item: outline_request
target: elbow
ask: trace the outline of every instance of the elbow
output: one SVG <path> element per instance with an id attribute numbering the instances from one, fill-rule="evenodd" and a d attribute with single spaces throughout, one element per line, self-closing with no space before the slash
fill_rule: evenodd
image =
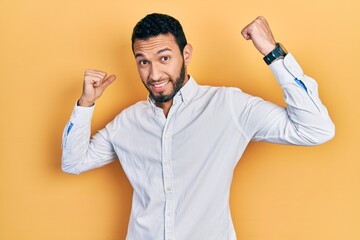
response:
<path id="1" fill-rule="evenodd" d="M 317 135 L 316 138 L 312 138 L 311 141 L 311 145 L 320 145 L 325 143 L 329 141 L 335 137 L 335 126 L 332 122 L 325 127 L 320 130 Z"/>
<path id="2" fill-rule="evenodd" d="M 66 173 L 75 175 L 79 175 L 81 173 L 76 166 L 77 165 L 72 164 L 68 161 L 66 159 L 62 158 L 61 169 L 64 173 Z"/>
<path id="3" fill-rule="evenodd" d="M 327 142 L 328 141 L 329 141 L 335 137 L 335 125 L 332 123 L 330 127 L 328 129 L 327 134 L 325 134 L 324 141 L 323 143 Z"/>
<path id="4" fill-rule="evenodd" d="M 64 173 L 72 174 L 73 175 L 78 175 L 80 174 L 76 172 L 66 166 L 64 166 L 63 163 L 61 168 Z"/>
<path id="5" fill-rule="evenodd" d="M 61 168 L 64 173 L 66 173 L 74 175 L 79 175 L 80 173 L 75 171 L 67 166 L 62 165 L 62 167 Z"/>

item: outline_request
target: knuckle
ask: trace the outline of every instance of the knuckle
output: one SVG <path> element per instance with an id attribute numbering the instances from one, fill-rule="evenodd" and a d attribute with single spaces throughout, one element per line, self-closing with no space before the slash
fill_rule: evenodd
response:
<path id="1" fill-rule="evenodd" d="M 262 24 L 265 20 L 263 16 L 258 16 L 255 20 L 254 22 L 257 24 Z"/>
<path id="2" fill-rule="evenodd" d="M 85 71 L 85 75 L 101 76 L 105 76 L 106 74 L 106 72 L 98 70 L 90 69 L 86 69 Z"/>

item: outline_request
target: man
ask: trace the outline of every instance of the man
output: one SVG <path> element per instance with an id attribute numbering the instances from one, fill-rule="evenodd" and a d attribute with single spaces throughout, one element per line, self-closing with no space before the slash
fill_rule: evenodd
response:
<path id="1" fill-rule="evenodd" d="M 304 74 L 292 55 L 286 52 L 282 46 L 276 43 L 267 22 L 263 17 L 258 17 L 241 31 L 246 40 L 251 40 L 273 72 L 284 92 L 287 107 L 284 108 L 249 95 L 236 88 L 200 86 L 187 71 L 192 55 L 192 46 L 187 42 L 180 23 L 172 17 L 161 14 L 149 14 L 135 26 L 132 37 L 132 47 L 140 77 L 149 92 L 148 100 L 137 103 L 124 110 L 111 122 L 90 139 L 90 124 L 95 101 L 101 96 L 106 87 L 115 80 L 115 76 L 94 70 L 85 70 L 83 92 L 64 131 L 63 144 L 62 168 L 65 172 L 77 174 L 102 166 L 118 158 L 134 190 L 132 207 L 127 236 L 128 240 L 161 239 L 193 240 L 221 240 L 236 239 L 229 208 L 229 194 L 233 171 L 239 159 L 250 141 L 265 141 L 274 143 L 304 145 L 317 145 L 329 140 L 334 136 L 334 126 L 318 95 L 316 82 Z"/>

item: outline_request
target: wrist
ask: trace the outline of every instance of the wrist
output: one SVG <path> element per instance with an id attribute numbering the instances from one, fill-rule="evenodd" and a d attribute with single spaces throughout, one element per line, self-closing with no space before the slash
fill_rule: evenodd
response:
<path id="1" fill-rule="evenodd" d="M 263 59 L 265 61 L 267 65 L 269 65 L 273 62 L 285 57 L 287 53 L 287 51 L 280 43 L 276 43 L 276 47 L 266 55 L 265 56 Z"/>
<path id="2" fill-rule="evenodd" d="M 77 106 L 86 107 L 91 107 L 95 104 L 94 103 L 93 101 L 88 101 L 82 98 L 80 98 L 77 102 Z"/>
<path id="3" fill-rule="evenodd" d="M 275 42 L 274 44 L 270 44 L 266 49 L 265 47 L 261 53 L 264 57 L 271 53 L 274 49 L 276 49 L 277 46 Z"/>

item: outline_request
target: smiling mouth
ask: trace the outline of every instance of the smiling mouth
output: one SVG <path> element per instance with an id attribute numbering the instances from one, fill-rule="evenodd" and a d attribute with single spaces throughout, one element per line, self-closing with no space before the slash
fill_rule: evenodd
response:
<path id="1" fill-rule="evenodd" d="M 151 84 L 155 89 L 156 90 L 163 90 L 163 89 L 168 82 L 169 84 L 169 80 L 164 82 L 158 83 L 151 83 Z"/>

